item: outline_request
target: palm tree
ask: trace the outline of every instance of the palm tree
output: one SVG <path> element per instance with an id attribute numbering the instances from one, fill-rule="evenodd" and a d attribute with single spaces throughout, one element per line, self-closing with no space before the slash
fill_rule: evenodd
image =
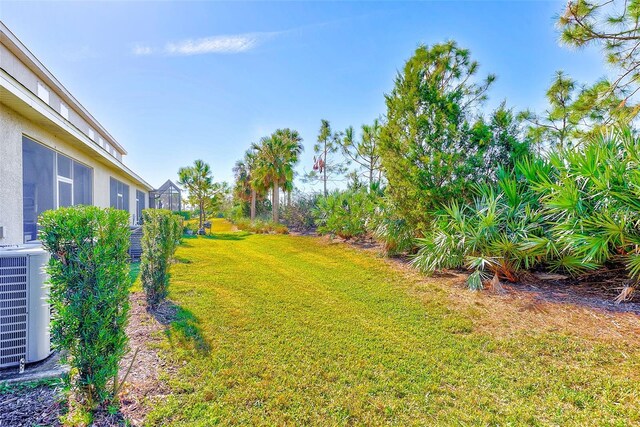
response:
<path id="1" fill-rule="evenodd" d="M 178 172 L 179 178 L 178 183 L 186 188 L 190 197 L 197 201 L 199 208 L 199 233 L 204 234 L 205 205 L 207 200 L 211 198 L 213 190 L 213 178 L 210 166 L 202 160 L 196 160 L 193 166 L 181 167 Z"/>
<path id="2" fill-rule="evenodd" d="M 233 169 L 235 175 L 236 183 L 235 193 L 236 197 L 244 201 L 250 201 L 250 214 L 251 220 L 254 220 L 256 215 L 256 203 L 258 195 L 262 195 L 270 183 L 265 184 L 255 172 L 257 165 L 257 155 L 254 143 L 251 149 L 246 151 L 243 159 L 237 161 Z"/>
<path id="3" fill-rule="evenodd" d="M 304 149 L 302 142 L 303 140 L 297 131 L 288 128 L 276 130 L 275 134 L 279 136 L 284 140 L 290 161 L 294 165 L 298 163 L 300 155 Z M 283 184 L 282 188 L 287 194 L 287 204 L 290 205 L 291 201 L 291 193 L 293 190 L 293 176 Z"/>
<path id="4" fill-rule="evenodd" d="M 298 132 L 288 129 L 279 129 L 270 136 L 262 138 L 259 144 L 254 144 L 252 148 L 256 151 L 256 166 L 255 171 L 256 175 L 253 180 L 256 183 L 263 183 L 272 187 L 273 200 L 272 201 L 272 217 L 274 222 L 279 222 L 279 192 L 280 188 L 289 189 L 293 180 L 294 172 L 293 167 L 298 160 L 303 148 Z"/>

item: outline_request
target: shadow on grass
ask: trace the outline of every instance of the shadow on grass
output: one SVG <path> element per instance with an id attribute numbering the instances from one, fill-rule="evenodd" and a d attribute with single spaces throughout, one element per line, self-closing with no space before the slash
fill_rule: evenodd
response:
<path id="1" fill-rule="evenodd" d="M 217 240 L 236 241 L 243 240 L 247 237 L 251 235 L 251 233 L 244 231 L 239 232 L 223 233 L 214 233 L 207 235 L 201 237 L 213 240 Z"/>
<path id="2" fill-rule="evenodd" d="M 211 348 L 209 344 L 204 337 L 199 326 L 200 322 L 192 312 L 184 308 L 177 305 L 171 301 L 166 301 L 150 312 L 158 322 L 167 327 L 165 331 L 170 343 L 174 345 L 178 344 L 182 346 L 191 347 L 199 353 L 205 355 L 209 353 Z"/>

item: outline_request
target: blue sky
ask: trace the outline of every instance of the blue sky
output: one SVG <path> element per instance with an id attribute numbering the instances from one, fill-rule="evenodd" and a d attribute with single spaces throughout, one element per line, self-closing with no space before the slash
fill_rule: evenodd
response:
<path id="1" fill-rule="evenodd" d="M 591 82 L 607 73 L 600 55 L 595 49 L 575 51 L 559 45 L 554 17 L 563 10 L 564 1 L 390 2 L 250 2 L 246 3 L 200 2 L 15 2 L 4 0 L 0 3 L 0 18 L 130 153 L 124 161 L 154 186 L 160 186 L 167 178 L 176 179 L 177 169 L 200 157 L 212 165 L 215 179 L 232 182 L 232 167 L 252 142 L 282 126 L 297 129 L 304 139 L 305 151 L 299 171 L 311 169 L 312 148 L 322 118 L 329 120 L 336 130 L 369 122 L 385 113 L 384 94 L 392 89 L 394 76 L 420 43 L 432 44 L 452 38 L 471 51 L 473 58 L 481 63 L 480 76 L 495 72 L 499 78 L 491 91 L 487 111 L 504 100 L 517 110 L 528 108 L 540 110 L 546 106 L 544 94 L 556 70 L 564 70 L 578 81 Z"/>

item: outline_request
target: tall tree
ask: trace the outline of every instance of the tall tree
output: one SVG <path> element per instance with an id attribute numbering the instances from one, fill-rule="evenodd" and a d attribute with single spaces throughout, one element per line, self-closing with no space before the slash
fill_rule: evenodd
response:
<path id="1" fill-rule="evenodd" d="M 234 194 L 235 198 L 249 204 L 250 216 L 251 220 L 254 220 L 256 216 L 256 203 L 258 198 L 262 198 L 267 189 L 265 183 L 261 181 L 255 172 L 257 160 L 257 154 L 253 148 L 246 151 L 243 159 L 237 161 L 233 169 L 235 179 Z"/>
<path id="2" fill-rule="evenodd" d="M 492 74 L 481 80 L 475 80 L 479 65 L 471 59 L 469 51 L 458 47 L 454 41 L 432 46 L 419 46 L 396 78 L 394 90 L 386 96 L 387 112 L 386 122 L 380 134 L 380 153 L 388 184 L 388 192 L 402 217 L 419 232 L 427 230 L 431 215 L 445 201 L 465 197 L 471 185 L 481 179 L 477 161 L 469 161 L 483 154 L 473 137 L 472 126 L 469 122 L 478 113 L 477 106 L 485 100 L 487 91 L 495 78 Z"/>
<path id="3" fill-rule="evenodd" d="M 274 222 L 279 222 L 279 190 L 286 187 L 288 182 L 292 182 L 294 175 L 294 167 L 298 160 L 303 148 L 297 132 L 286 129 L 276 131 L 271 135 L 261 139 L 259 144 L 254 144 L 253 148 L 256 152 L 256 167 L 255 171 L 256 175 L 255 179 L 260 182 L 269 183 L 272 188 L 272 218 Z"/>
<path id="4" fill-rule="evenodd" d="M 619 70 L 619 75 L 608 87 L 608 91 L 615 92 L 617 97 L 622 96 L 622 105 L 628 105 L 630 99 L 640 88 L 640 0 L 604 0 L 600 1 L 577 0 L 568 2 L 565 11 L 559 18 L 559 25 L 561 32 L 561 42 L 573 47 L 582 47 L 593 45 L 601 48 L 608 64 Z M 638 111 L 638 106 L 633 109 L 634 116 Z"/>
<path id="5" fill-rule="evenodd" d="M 287 128 L 275 130 L 275 134 L 282 138 L 287 147 L 286 149 L 293 165 L 299 163 L 299 158 L 304 148 L 302 144 L 303 140 L 298 131 Z M 291 193 L 294 187 L 293 183 L 293 179 L 295 176 L 295 170 L 292 178 L 288 180 L 283 184 L 282 189 L 287 193 L 287 204 L 290 204 L 291 200 Z"/>
<path id="6" fill-rule="evenodd" d="M 530 123 L 528 132 L 531 139 L 539 145 L 552 144 L 559 148 L 570 145 L 581 121 L 580 115 L 573 105 L 579 95 L 579 88 L 576 82 L 559 70 L 546 94 L 549 106 L 542 114 L 536 114 L 529 110 L 520 113 L 519 118 Z"/>
<path id="7" fill-rule="evenodd" d="M 529 110 L 520 113 L 519 118 L 529 123 L 528 136 L 542 150 L 552 148 L 567 148 L 580 143 L 586 136 L 599 133 L 602 128 L 615 124 L 624 124 L 631 115 L 631 109 L 622 105 L 623 101 L 616 95 L 616 91 L 611 91 L 609 81 L 601 80 L 590 86 L 581 85 L 559 70 L 546 93 L 549 106 L 543 113 L 537 114 Z"/>
<path id="8" fill-rule="evenodd" d="M 202 160 L 196 160 L 193 166 L 181 167 L 178 172 L 179 180 L 179 184 L 186 188 L 191 198 L 197 202 L 199 209 L 199 233 L 204 234 L 205 207 L 206 203 L 213 195 L 214 189 L 213 182 L 213 178 L 210 166 Z"/>
<path id="9" fill-rule="evenodd" d="M 362 177 L 367 179 L 369 189 L 374 183 L 382 181 L 382 168 L 379 150 L 379 142 L 381 126 L 379 120 L 375 119 L 372 125 L 362 125 L 360 139 L 356 139 L 354 127 L 347 128 L 341 141 L 341 146 L 343 154 L 350 162 L 355 164 L 357 169 L 355 172 L 357 178 Z"/>
<path id="10" fill-rule="evenodd" d="M 564 12 L 560 16 L 558 22 L 561 33 L 561 42 L 571 47 L 595 46 L 601 49 L 606 62 L 618 75 L 610 80 L 602 79 L 580 91 L 580 99 L 576 106 L 577 110 L 588 116 L 593 122 L 588 132 L 583 132 L 582 137 L 597 134 L 605 127 L 613 125 L 626 126 L 635 119 L 640 111 L 640 102 L 636 95 L 640 87 L 640 0 L 603 0 L 597 1 L 576 0 L 568 2 Z"/>
<path id="11" fill-rule="evenodd" d="M 306 181 L 323 183 L 323 193 L 326 198 L 327 194 L 327 185 L 328 181 L 335 180 L 337 176 L 343 175 L 347 169 L 344 161 L 340 158 L 334 156 L 340 149 L 342 136 L 340 132 L 332 132 L 330 121 L 322 119 L 317 141 L 314 147 L 314 163 L 313 170 L 305 175 Z"/>

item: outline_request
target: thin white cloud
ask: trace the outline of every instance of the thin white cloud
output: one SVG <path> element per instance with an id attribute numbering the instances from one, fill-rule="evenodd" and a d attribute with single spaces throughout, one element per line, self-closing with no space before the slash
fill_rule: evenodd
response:
<path id="1" fill-rule="evenodd" d="M 153 53 L 153 49 L 151 47 L 143 45 L 138 44 L 133 47 L 132 52 L 135 55 L 143 56 L 146 55 L 150 55 Z"/>
<path id="2" fill-rule="evenodd" d="M 177 56 L 188 56 L 206 54 L 229 54 L 246 52 L 255 48 L 267 40 L 280 34 L 283 32 L 258 32 L 234 35 L 221 35 L 203 38 L 193 39 L 189 39 L 173 42 L 169 42 L 161 49 L 155 49 L 146 45 L 137 45 L 133 47 L 132 52 L 135 55 L 142 56 L 155 54 L 159 54 Z"/>

